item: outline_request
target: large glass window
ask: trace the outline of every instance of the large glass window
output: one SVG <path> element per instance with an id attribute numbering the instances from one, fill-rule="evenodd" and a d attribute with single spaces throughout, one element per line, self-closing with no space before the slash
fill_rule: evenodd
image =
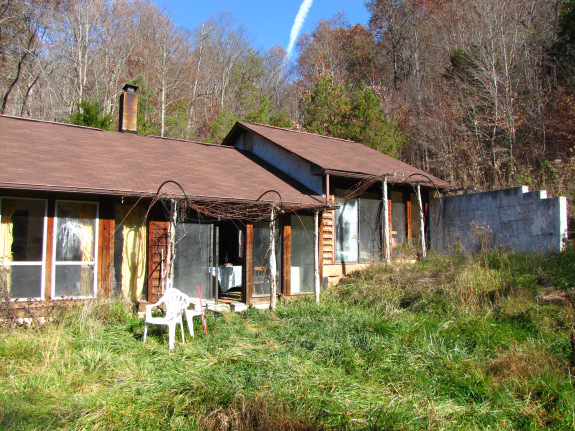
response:
<path id="1" fill-rule="evenodd" d="M 55 258 L 53 275 L 54 281 L 54 298 L 71 297 L 93 297 L 96 293 L 96 255 L 98 218 L 98 203 L 57 201 L 56 206 L 56 213 L 54 251 Z"/>
<path id="2" fill-rule="evenodd" d="M 350 199 L 338 202 L 340 206 L 335 213 L 335 256 L 337 262 L 357 262 L 359 255 L 358 228 L 359 230 L 358 215 L 358 199 Z"/>
<path id="3" fill-rule="evenodd" d="M 215 270 L 213 260 L 214 245 L 213 244 L 213 224 L 186 222 L 186 223 L 177 223 L 175 235 L 176 239 L 174 269 L 174 287 L 189 295 L 190 297 L 197 298 L 198 294 L 196 286 L 200 286 L 202 299 L 213 299 L 214 295 L 213 288 L 214 284 Z"/>
<path id="4" fill-rule="evenodd" d="M 351 199 L 338 202 L 340 206 L 335 213 L 335 252 L 336 262 L 341 263 L 371 262 L 379 258 L 381 251 L 381 202 L 374 193 L 373 197 L 366 194 L 357 199 Z"/>
<path id="5" fill-rule="evenodd" d="M 309 215 L 291 215 L 291 294 L 311 292 L 314 292 L 314 267 L 315 263 L 314 252 L 315 248 L 314 239 L 314 217 Z"/>
<path id="6" fill-rule="evenodd" d="M 0 289 L 7 289 L 11 298 L 42 298 L 44 290 L 46 219 L 46 201 L 34 199 L 2 198 L 0 202 Z"/>
<path id="7" fill-rule="evenodd" d="M 271 291 L 271 281 L 270 258 L 272 252 L 270 238 L 270 224 L 266 221 L 255 222 L 253 229 L 253 273 L 252 277 L 253 289 L 253 296 L 269 296 Z M 281 292 L 281 240 L 279 222 L 276 220 L 275 237 L 275 246 L 276 270 L 277 291 Z"/>
<path id="8" fill-rule="evenodd" d="M 373 262 L 381 258 L 382 231 L 381 216 L 382 201 L 378 199 L 367 199 L 361 198 L 359 201 L 359 236 L 360 258 L 360 262 Z"/>
<path id="9" fill-rule="evenodd" d="M 392 246 L 405 242 L 407 237 L 406 226 L 406 206 L 404 202 L 402 193 L 398 192 L 391 192 L 390 195 L 392 202 L 391 239 Z"/>

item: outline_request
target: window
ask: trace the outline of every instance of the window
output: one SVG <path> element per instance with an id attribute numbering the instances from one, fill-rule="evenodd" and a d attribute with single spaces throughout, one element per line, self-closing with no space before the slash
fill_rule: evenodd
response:
<path id="1" fill-rule="evenodd" d="M 358 199 L 350 199 L 338 202 L 340 206 L 335 213 L 335 246 L 336 244 L 335 256 L 337 262 L 357 262 L 359 255 L 358 228 L 359 230 L 358 215 Z"/>
<path id="2" fill-rule="evenodd" d="M 381 254 L 382 236 L 383 232 L 381 211 L 382 207 L 382 203 L 380 199 L 368 199 L 360 198 L 359 205 L 359 234 L 360 262 L 373 262 L 381 258 Z"/>
<path id="3" fill-rule="evenodd" d="M 370 262 L 379 258 L 381 251 L 381 237 L 382 233 L 381 222 L 381 200 L 374 194 L 365 194 L 358 198 L 337 202 L 340 206 L 335 213 L 335 254 L 336 262 L 343 263 Z"/>
<path id="4" fill-rule="evenodd" d="M 314 279 L 315 273 L 314 269 L 315 263 L 314 253 L 315 249 L 314 236 L 314 216 L 306 215 L 291 215 L 291 294 L 314 292 Z"/>
<path id="5" fill-rule="evenodd" d="M 54 238 L 53 298 L 72 297 L 93 297 L 96 293 L 96 255 L 98 224 L 97 214 L 98 210 L 98 203 L 56 201 L 56 216 Z"/>
<path id="6" fill-rule="evenodd" d="M 0 288 L 5 287 L 13 299 L 42 298 L 44 294 L 46 220 L 46 201 L 36 199 L 2 198 L 0 202 Z"/>
<path id="7" fill-rule="evenodd" d="M 214 294 L 213 287 L 215 271 L 213 267 L 213 262 L 214 246 L 213 242 L 214 234 L 214 225 L 210 223 L 202 223 L 186 222 L 177 224 L 175 233 L 176 243 L 175 247 L 174 278 L 173 282 L 175 287 L 193 298 L 197 298 L 198 294 L 196 286 L 199 285 L 202 298 L 206 300 L 214 298 Z"/>
<path id="8" fill-rule="evenodd" d="M 253 224 L 253 262 L 254 274 L 252 275 L 253 289 L 253 296 L 269 296 L 271 291 L 271 276 L 270 259 L 271 255 L 270 224 L 268 221 L 259 221 Z M 281 292 L 281 252 L 282 248 L 280 232 L 280 224 L 278 219 L 275 226 L 275 234 L 274 238 L 275 244 L 276 278 L 277 292 Z"/>

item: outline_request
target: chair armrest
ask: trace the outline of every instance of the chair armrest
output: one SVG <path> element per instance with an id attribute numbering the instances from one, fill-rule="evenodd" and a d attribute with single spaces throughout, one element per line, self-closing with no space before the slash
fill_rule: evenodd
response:
<path id="1" fill-rule="evenodd" d="M 199 316 L 203 314 L 202 313 L 200 310 L 191 309 L 187 308 L 183 310 L 187 319 L 195 316 Z"/>
<path id="2" fill-rule="evenodd" d="M 152 309 L 155 307 L 159 307 L 164 301 L 164 299 L 163 298 L 159 298 L 161 299 L 157 302 L 153 304 L 149 304 L 145 305 L 145 311 L 146 319 L 151 318 L 152 316 Z"/>

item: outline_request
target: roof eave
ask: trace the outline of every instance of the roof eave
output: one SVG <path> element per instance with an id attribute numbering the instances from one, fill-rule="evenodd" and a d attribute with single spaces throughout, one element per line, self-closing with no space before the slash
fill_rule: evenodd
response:
<path id="1" fill-rule="evenodd" d="M 36 184 L 6 183 L 4 182 L 0 184 L 0 190 L 14 190 L 34 192 L 70 193 L 76 194 L 106 196 L 150 198 L 156 196 L 157 192 L 151 191 L 144 191 L 140 192 L 127 190 L 114 190 L 82 187 L 72 186 Z M 206 196 L 193 195 L 188 197 L 193 201 L 204 202 L 218 202 L 230 204 L 270 204 L 274 201 L 242 198 Z M 319 196 L 316 197 L 310 196 L 308 197 L 316 202 L 286 201 L 283 203 L 289 207 L 298 207 L 304 209 L 321 209 L 332 208 Z M 187 197 L 182 193 L 170 193 L 169 196 L 175 199 L 184 199 Z"/>

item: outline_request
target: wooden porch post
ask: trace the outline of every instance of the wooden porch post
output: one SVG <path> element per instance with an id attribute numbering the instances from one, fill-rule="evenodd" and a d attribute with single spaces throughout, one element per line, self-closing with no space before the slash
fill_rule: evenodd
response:
<path id="1" fill-rule="evenodd" d="M 277 304 L 277 278 L 275 246 L 275 222 L 274 218 L 275 214 L 275 209 L 272 205 L 271 213 L 270 230 L 270 256 L 269 260 L 270 270 L 270 280 L 271 284 L 270 293 L 270 310 L 275 311 Z"/>
<path id="2" fill-rule="evenodd" d="M 319 305 L 320 301 L 320 288 L 319 265 L 319 217 L 318 215 L 319 211 L 315 209 L 314 214 L 314 288 L 315 292 L 316 304 Z"/>
<path id="3" fill-rule="evenodd" d="M 383 209 L 383 213 L 382 215 L 384 219 L 383 221 L 384 231 L 384 241 L 385 259 L 387 263 L 390 263 L 390 255 L 391 257 L 390 248 L 390 234 L 389 217 L 388 194 L 387 178 L 383 175 L 382 182 L 382 191 Z"/>
<path id="4" fill-rule="evenodd" d="M 246 223 L 245 250 L 245 294 L 243 300 L 247 305 L 251 304 L 253 289 L 253 224 L 251 223 Z"/>
<path id="5" fill-rule="evenodd" d="M 421 233 L 422 256 L 422 257 L 426 259 L 426 243 L 425 236 L 424 219 L 424 215 L 421 194 L 421 190 L 420 185 L 418 182 L 417 188 L 417 192 L 420 215 Z"/>

